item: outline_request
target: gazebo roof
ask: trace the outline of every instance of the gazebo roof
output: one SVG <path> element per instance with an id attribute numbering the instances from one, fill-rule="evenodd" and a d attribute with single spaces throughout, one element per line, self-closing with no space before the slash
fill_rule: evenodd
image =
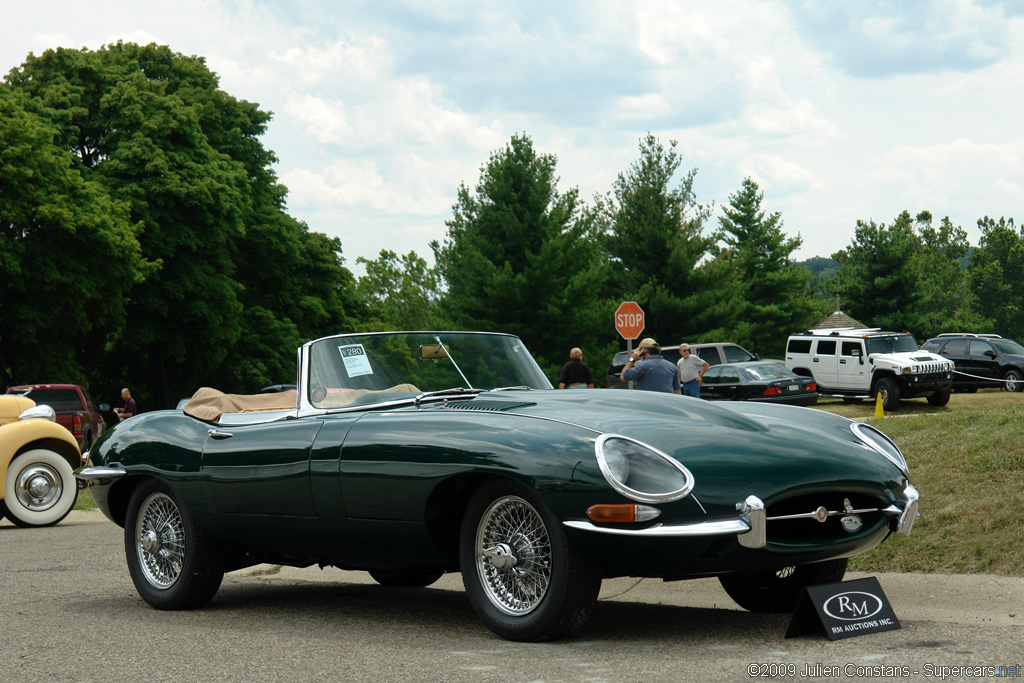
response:
<path id="1" fill-rule="evenodd" d="M 840 328 L 867 328 L 868 326 L 854 319 L 841 311 L 837 311 L 813 325 L 811 329 Z"/>

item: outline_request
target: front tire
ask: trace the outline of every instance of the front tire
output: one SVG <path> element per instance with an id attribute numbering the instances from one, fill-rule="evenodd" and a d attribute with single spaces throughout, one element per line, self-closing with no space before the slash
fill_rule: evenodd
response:
<path id="1" fill-rule="evenodd" d="M 719 577 L 720 583 L 728 594 L 738 605 L 752 612 L 793 612 L 800 594 L 804 588 L 808 586 L 842 582 L 848 563 L 847 557 L 813 564 L 787 567 L 777 571 L 752 572 L 745 574 L 724 575 Z"/>
<path id="2" fill-rule="evenodd" d="M 475 612 L 492 631 L 503 638 L 516 641 L 544 641 L 559 638 L 579 628 L 589 616 L 600 590 L 601 576 L 567 541 L 560 523 L 534 493 L 525 487 L 510 481 L 493 481 L 474 493 L 467 507 L 460 534 L 460 563 L 465 589 Z"/>
<path id="3" fill-rule="evenodd" d="M 876 389 L 876 396 L 881 394 L 883 410 L 893 410 L 898 407 L 900 400 L 900 395 L 899 388 L 895 380 L 890 377 L 884 377 L 877 382 Z"/>
<path id="4" fill-rule="evenodd" d="M 199 607 L 209 602 L 218 590 L 224 575 L 223 555 L 199 533 L 186 507 L 167 485 L 154 480 L 139 486 L 131 495 L 124 530 L 125 552 L 130 575 L 140 596 L 154 608 L 164 610 L 181 610 Z"/>
<path id="5" fill-rule="evenodd" d="M 1004 377 L 1004 386 L 1006 391 L 1011 392 L 1020 392 L 1024 387 L 1024 373 L 1022 373 L 1018 370 L 1012 369 L 1008 371 Z"/>
<path id="6" fill-rule="evenodd" d="M 4 501 L 7 517 L 18 527 L 38 527 L 55 525 L 69 514 L 77 498 L 78 488 L 71 465 L 57 452 L 43 447 L 26 451 L 14 458 L 8 468 L 5 482 Z"/>
<path id="7" fill-rule="evenodd" d="M 947 405 L 950 399 L 950 391 L 945 391 L 937 392 L 927 397 L 928 403 L 933 406 L 940 407 Z"/>

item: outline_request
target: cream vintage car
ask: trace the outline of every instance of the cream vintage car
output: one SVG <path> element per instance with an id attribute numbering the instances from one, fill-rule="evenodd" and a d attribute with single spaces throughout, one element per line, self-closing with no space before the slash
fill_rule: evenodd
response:
<path id="1" fill-rule="evenodd" d="M 68 430 L 55 422 L 55 413 L 49 405 L 36 405 L 32 399 L 18 395 L 1 395 L 0 400 L 0 518 L 6 517 L 19 527 L 49 526 L 58 523 L 68 515 L 76 501 L 78 490 L 73 470 L 82 465 L 82 457 L 76 440 Z"/>

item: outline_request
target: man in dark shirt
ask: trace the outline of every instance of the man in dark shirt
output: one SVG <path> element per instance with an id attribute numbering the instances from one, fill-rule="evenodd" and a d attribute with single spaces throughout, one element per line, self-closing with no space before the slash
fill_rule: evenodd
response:
<path id="1" fill-rule="evenodd" d="M 131 396 L 131 394 L 128 388 L 123 388 L 121 392 L 122 397 L 125 401 L 124 407 L 119 409 L 115 408 L 114 411 L 120 420 L 124 420 L 137 414 L 137 408 L 135 400 Z"/>
<path id="2" fill-rule="evenodd" d="M 594 380 L 592 372 L 588 365 L 582 361 L 582 351 L 578 348 L 573 348 L 570 352 L 570 359 L 562 368 L 559 375 L 559 389 L 594 388 Z"/>
<path id="3" fill-rule="evenodd" d="M 620 376 L 623 381 L 636 380 L 638 389 L 680 394 L 681 388 L 679 378 L 675 364 L 662 357 L 660 345 L 652 338 L 644 338 L 632 353 Z"/>

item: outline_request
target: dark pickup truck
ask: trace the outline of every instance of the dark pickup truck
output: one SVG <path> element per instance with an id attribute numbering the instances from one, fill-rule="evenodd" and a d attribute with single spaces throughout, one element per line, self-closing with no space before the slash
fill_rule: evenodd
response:
<path id="1" fill-rule="evenodd" d="M 39 405 L 49 405 L 56 412 L 56 421 L 69 430 L 78 442 L 80 448 L 83 453 L 89 449 L 94 441 L 102 434 L 107 425 L 84 387 L 72 384 L 35 384 L 14 386 L 8 388 L 6 393 L 25 395 Z"/>

